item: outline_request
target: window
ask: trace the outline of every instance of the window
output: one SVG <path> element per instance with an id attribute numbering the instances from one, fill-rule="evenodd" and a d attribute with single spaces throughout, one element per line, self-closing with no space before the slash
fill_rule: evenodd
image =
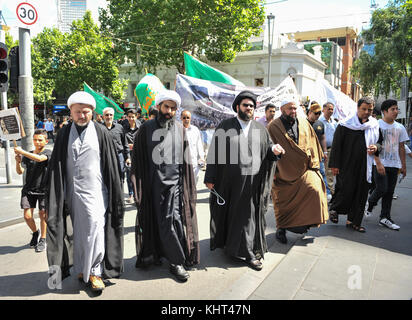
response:
<path id="1" fill-rule="evenodd" d="M 263 78 L 255 78 L 255 86 L 258 87 L 263 87 L 264 83 L 263 82 Z"/>

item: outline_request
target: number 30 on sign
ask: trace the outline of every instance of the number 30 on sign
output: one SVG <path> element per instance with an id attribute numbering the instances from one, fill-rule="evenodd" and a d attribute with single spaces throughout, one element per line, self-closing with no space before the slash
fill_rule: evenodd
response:
<path id="1" fill-rule="evenodd" d="M 17 6 L 16 11 L 17 16 L 20 21 L 21 22 L 26 25 L 32 25 L 37 21 L 38 17 L 37 11 L 36 10 L 31 4 L 24 2 L 25 3 L 21 3 Z"/>

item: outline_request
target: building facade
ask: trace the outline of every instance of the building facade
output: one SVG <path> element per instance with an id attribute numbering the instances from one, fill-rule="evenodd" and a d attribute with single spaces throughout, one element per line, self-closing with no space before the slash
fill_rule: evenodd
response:
<path id="1" fill-rule="evenodd" d="M 238 54 L 232 63 L 218 63 L 206 62 L 211 66 L 228 74 L 248 86 L 256 87 L 260 86 L 276 88 L 289 74 L 293 78 L 299 94 L 303 97 L 310 95 L 310 92 L 314 90 L 316 79 L 320 78 L 324 78 L 324 72 L 327 66 L 321 59 L 320 54 L 316 55 L 312 54 L 304 49 L 303 45 L 289 41 L 284 37 L 275 40 L 275 48 L 272 53 L 271 58 L 270 84 L 268 77 L 269 54 L 267 48 L 263 42 L 255 41 L 256 45 L 254 50 L 243 52 Z M 120 78 L 128 79 L 129 83 L 125 100 L 125 107 L 136 107 L 139 103 L 134 95 L 134 91 L 140 79 L 145 75 L 134 72 L 134 64 L 123 64 L 120 69 Z M 174 86 L 177 70 L 168 68 L 159 68 L 155 74 L 165 86 L 167 88 L 174 89 Z"/>
<path id="2" fill-rule="evenodd" d="M 57 4 L 58 22 L 58 28 L 62 33 L 70 32 L 70 28 L 73 21 L 76 20 L 82 19 L 86 12 L 87 6 L 87 0 L 56 0 Z"/>
<path id="3" fill-rule="evenodd" d="M 341 75 L 341 91 L 356 101 L 360 96 L 360 88 L 358 84 L 354 82 L 350 73 L 350 69 L 352 66 L 354 61 L 358 56 L 361 47 L 361 43 L 359 40 L 359 33 L 357 29 L 353 27 L 344 27 L 340 28 L 336 28 L 300 32 L 290 33 L 288 35 L 290 39 L 293 39 L 298 42 L 309 43 L 316 41 L 321 43 L 326 42 L 335 42 L 343 51 L 342 55 L 343 71 Z"/>

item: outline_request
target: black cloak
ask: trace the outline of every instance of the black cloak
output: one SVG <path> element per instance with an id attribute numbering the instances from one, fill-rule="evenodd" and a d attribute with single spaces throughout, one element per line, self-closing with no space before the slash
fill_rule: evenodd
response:
<path id="1" fill-rule="evenodd" d="M 189 151 L 189 156 L 184 157 L 182 164 L 169 164 L 153 165 L 152 151 L 161 142 L 153 141 L 153 132 L 161 128 L 156 118 L 143 123 L 135 137 L 132 158 L 131 178 L 134 188 L 134 195 L 138 212 L 136 219 L 135 233 L 137 258 L 136 267 L 144 266 L 157 261 L 162 257 L 166 257 L 171 264 L 173 259 L 182 259 L 171 251 L 176 251 L 176 246 L 183 248 L 183 261 L 177 261 L 176 264 L 185 263 L 189 265 L 199 264 L 200 255 L 196 209 L 196 200 L 197 196 L 195 180 L 192 165 L 186 161 L 190 156 L 189 146 L 183 126 L 179 123 L 175 122 L 176 129 L 180 136 L 181 145 L 175 143 L 174 148 L 182 148 L 181 152 L 185 153 Z M 176 185 L 179 189 L 178 193 L 181 200 L 179 211 L 176 205 L 178 195 L 172 190 Z M 170 225 L 170 220 L 166 221 L 173 206 L 175 220 Z M 170 246 L 165 245 L 165 237 L 170 237 Z M 180 238 L 180 245 L 175 243 L 173 237 Z M 154 199 L 159 199 L 161 209 Z M 165 225 L 169 226 L 168 230 L 164 229 Z M 182 229 L 180 235 L 176 234 Z M 160 229 L 163 234 L 158 234 Z M 164 199 L 170 199 L 169 203 Z M 168 180 L 163 183 L 162 179 Z"/>
<path id="2" fill-rule="evenodd" d="M 231 256 L 249 259 L 264 257 L 267 247 L 265 232 L 266 223 L 265 214 L 267 210 L 272 181 L 275 167 L 274 163 L 278 158 L 272 151 L 273 144 L 265 127 L 257 121 L 251 121 L 247 143 L 249 155 L 254 154 L 260 161 L 259 171 L 252 174 L 243 174 L 242 168 L 247 168 L 249 164 L 243 163 L 238 154 L 231 154 L 236 148 L 230 147 L 235 139 L 245 139 L 238 119 L 234 117 L 223 121 L 217 127 L 208 153 L 207 166 L 204 183 L 214 183 L 214 189 L 225 201 L 225 205 L 218 205 L 216 196 L 211 193 L 210 198 L 210 211 L 211 215 L 210 228 L 210 249 L 224 248 L 226 253 Z M 227 133 L 231 130 L 230 138 L 220 136 L 219 130 L 223 130 Z M 253 152 L 252 146 L 255 146 L 259 144 L 259 152 Z M 225 150 L 218 150 L 219 143 L 223 143 Z M 225 158 L 220 160 L 222 152 L 226 152 Z M 253 130 L 260 134 L 250 134 Z M 233 159 L 237 159 L 237 163 L 233 163 Z"/>
<path id="3" fill-rule="evenodd" d="M 66 168 L 68 141 L 72 123 L 69 124 L 60 129 L 56 138 L 53 152 L 48 164 L 48 194 L 46 197 L 46 208 L 48 216 L 47 221 L 47 256 L 49 266 L 59 266 L 61 269 L 62 279 L 70 275 L 69 269 L 73 264 L 73 228 L 69 210 L 64 197 L 64 190 L 66 175 Z M 108 191 L 108 207 L 105 216 L 105 255 L 103 263 L 103 276 L 107 278 L 117 278 L 123 273 L 123 227 L 124 205 L 123 193 L 118 168 L 116 150 L 112 139 L 107 129 L 103 126 L 95 125 L 100 149 L 101 164 L 103 179 Z"/>

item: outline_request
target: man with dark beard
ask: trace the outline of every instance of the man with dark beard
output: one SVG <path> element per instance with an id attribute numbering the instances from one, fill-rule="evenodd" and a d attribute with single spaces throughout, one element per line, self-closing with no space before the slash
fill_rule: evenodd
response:
<path id="1" fill-rule="evenodd" d="M 296 233 L 306 233 L 310 227 L 325 224 L 328 217 L 328 210 L 325 185 L 320 170 L 320 165 L 323 155 L 321 146 L 311 125 L 305 118 L 297 117 L 297 109 L 299 105 L 292 97 L 286 97 L 281 104 L 281 116 L 271 122 L 268 126 L 268 130 L 273 142 L 281 144 L 285 150 L 285 155 L 278 161 L 272 191 L 272 197 L 275 211 L 277 231 L 276 236 L 281 243 L 287 243 L 286 230 Z"/>
<path id="2" fill-rule="evenodd" d="M 149 120 L 143 123 L 136 135 L 132 152 L 132 162 L 131 177 L 134 187 L 134 195 L 138 210 L 136 221 L 136 242 L 137 258 L 136 267 L 144 267 L 152 263 L 159 264 L 161 257 L 165 257 L 170 263 L 170 271 L 180 281 L 186 281 L 190 276 L 184 268 L 199 263 L 199 248 L 196 212 L 195 208 L 196 200 L 196 189 L 193 169 L 190 163 L 190 155 L 189 146 L 183 126 L 175 120 L 176 111 L 181 102 L 180 96 L 174 91 L 168 90 L 163 90 L 156 95 L 156 105 L 159 112 L 155 119 Z"/>
<path id="3" fill-rule="evenodd" d="M 211 214 L 210 231 L 211 235 L 210 246 L 211 250 L 222 247 L 229 256 L 242 259 L 252 268 L 258 271 L 263 268 L 262 260 L 267 249 L 265 234 L 265 215 L 267 208 L 271 177 L 273 177 L 273 164 L 284 151 L 280 145 L 273 145 L 266 129 L 261 123 L 253 120 L 254 109 L 256 108 L 256 96 L 248 91 L 242 91 L 235 99 L 232 106 L 238 116 L 223 121 L 217 126 L 208 154 L 206 171 L 204 181 L 208 189 L 212 191 L 210 198 L 210 210 Z"/>

